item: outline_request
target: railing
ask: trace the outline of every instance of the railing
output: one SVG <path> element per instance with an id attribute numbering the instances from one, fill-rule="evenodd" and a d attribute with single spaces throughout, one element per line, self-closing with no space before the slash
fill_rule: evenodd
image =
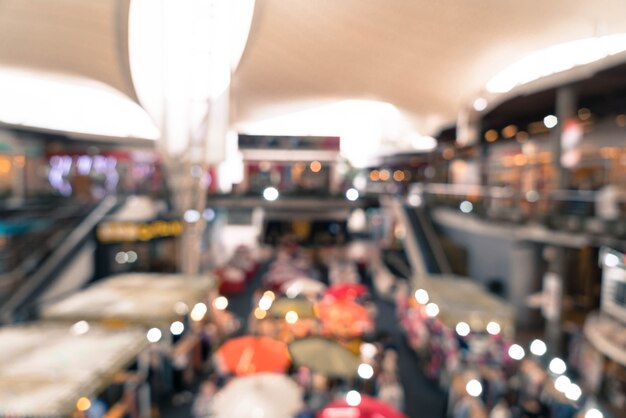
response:
<path id="1" fill-rule="evenodd" d="M 84 243 L 99 222 L 117 205 L 118 199 L 112 196 L 108 196 L 102 200 L 94 210 L 76 227 L 65 238 L 56 240 L 57 244 L 50 254 L 37 269 L 27 277 L 21 277 L 21 271 L 15 270 L 9 273 L 5 279 L 19 279 L 19 285 L 0 307 L 0 322 L 9 323 L 13 321 L 16 310 L 29 301 L 30 297 L 34 294 L 70 260 L 72 255 L 80 245 Z"/>
<path id="2" fill-rule="evenodd" d="M 407 199 L 408 203 L 419 204 L 424 202 L 432 206 L 448 207 L 485 218 L 490 220 L 523 223 L 533 222 L 544 225 L 548 228 L 593 234 L 606 234 L 619 238 L 626 238 L 626 192 L 600 190 L 596 191 L 584 190 L 553 190 L 543 195 L 533 190 L 521 193 L 509 187 L 494 187 L 470 185 L 436 184 L 416 184 L 409 188 Z"/>

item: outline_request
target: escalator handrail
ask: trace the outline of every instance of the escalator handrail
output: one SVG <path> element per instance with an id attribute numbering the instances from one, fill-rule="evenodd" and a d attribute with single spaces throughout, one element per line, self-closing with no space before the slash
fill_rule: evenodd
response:
<path id="1" fill-rule="evenodd" d="M 92 211 L 67 237 L 52 253 L 43 263 L 38 270 L 33 273 L 10 297 L 0 308 L 0 322 L 9 323 L 13 321 L 13 317 L 16 310 L 28 300 L 30 296 L 36 292 L 40 287 L 70 256 L 75 250 L 89 235 L 103 218 L 108 215 L 113 208 L 117 205 L 118 199 L 114 196 L 106 196 Z"/>
<path id="2" fill-rule="evenodd" d="M 5 260 L 5 265 L 16 265 L 11 270 L 0 273 L 0 288 L 8 283 L 12 283 L 13 279 L 23 276 L 29 273 L 32 268 L 39 264 L 42 257 L 56 247 L 56 241 L 54 244 L 50 243 L 50 237 L 45 237 L 40 248 L 32 249 L 33 242 L 32 238 L 11 243 L 10 253 L 3 254 L 0 258 Z M 53 214 L 47 218 L 54 219 L 55 224 L 64 221 L 78 219 L 80 215 L 76 213 L 62 215 L 60 216 L 54 213 L 66 209 L 68 209 L 64 207 L 54 209 Z M 29 249 L 29 254 L 20 261 L 11 264 L 11 259 L 19 260 L 19 255 L 27 249 Z M 84 217 L 84 212 L 80 214 Z"/>
<path id="3" fill-rule="evenodd" d="M 436 258 L 432 250 L 425 232 L 424 232 L 421 221 L 416 210 L 413 208 L 403 204 L 402 210 L 408 223 L 407 225 L 411 232 L 411 237 L 415 240 L 415 244 L 420 251 L 420 254 L 424 263 L 424 269 L 429 274 L 440 274 L 441 272 Z"/>
<path id="4" fill-rule="evenodd" d="M 418 277 L 425 276 L 428 272 L 425 261 L 419 248 L 418 242 L 415 236 L 415 231 L 410 227 L 411 223 L 404 208 L 402 203 L 399 198 L 385 198 L 383 201 L 384 204 L 392 209 L 396 218 L 401 220 L 402 223 L 406 226 L 405 230 L 406 232 L 403 240 L 405 249 L 414 275 Z"/>
<path id="5" fill-rule="evenodd" d="M 431 222 L 426 218 L 426 214 L 423 209 L 416 209 L 415 212 L 430 249 L 436 261 L 441 274 L 452 274 L 452 270 L 439 240 Z"/>

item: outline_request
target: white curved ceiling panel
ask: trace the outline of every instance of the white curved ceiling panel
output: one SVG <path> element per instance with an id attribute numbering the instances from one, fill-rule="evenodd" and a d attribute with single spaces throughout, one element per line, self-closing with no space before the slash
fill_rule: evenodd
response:
<path id="1" fill-rule="evenodd" d="M 72 75 L 99 81 L 115 88 L 134 100 L 136 97 L 131 78 L 128 60 L 128 14 L 130 0 L 0 0 L 0 66 L 5 66 Z"/>
<path id="2" fill-rule="evenodd" d="M 234 108 L 234 122 L 257 119 L 269 115 L 288 104 L 347 99 L 373 99 L 388 102 L 414 115 L 422 124 L 423 132 L 455 120 L 460 109 L 482 92 L 487 82 L 500 71 L 534 51 L 572 40 L 626 32 L 626 9 L 622 0 L 603 0 L 587 2 L 529 0 L 521 2 L 494 0 L 475 1 L 387 0 L 265 0 L 257 2 L 256 9 L 247 49 L 233 78 Z"/>

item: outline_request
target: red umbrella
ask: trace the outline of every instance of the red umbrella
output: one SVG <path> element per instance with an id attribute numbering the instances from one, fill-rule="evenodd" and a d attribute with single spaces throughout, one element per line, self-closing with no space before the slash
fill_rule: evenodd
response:
<path id="1" fill-rule="evenodd" d="M 322 410 L 317 414 L 317 418 L 406 418 L 408 417 L 391 406 L 375 398 L 369 396 L 361 395 L 360 403 L 355 406 L 351 406 L 344 400 L 334 401 L 330 403 Z"/>
<path id="2" fill-rule="evenodd" d="M 368 293 L 369 291 L 368 287 L 362 284 L 358 283 L 342 283 L 340 284 L 333 285 L 326 290 L 325 294 L 333 297 L 337 299 L 354 299 L 364 295 Z"/>
<path id="3" fill-rule="evenodd" d="M 220 359 L 223 365 L 230 371 L 238 375 L 245 375 L 262 372 L 282 372 L 286 370 L 291 362 L 291 358 L 286 344 L 282 342 L 268 337 L 246 336 L 242 336 L 230 340 L 223 344 L 218 350 L 216 354 Z"/>

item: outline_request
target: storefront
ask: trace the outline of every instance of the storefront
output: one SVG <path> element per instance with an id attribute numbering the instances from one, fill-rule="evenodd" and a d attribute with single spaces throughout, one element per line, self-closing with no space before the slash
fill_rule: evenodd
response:
<path id="1" fill-rule="evenodd" d="M 587 390 L 594 395 L 609 408 L 615 411 L 626 411 L 626 259 L 624 253 L 605 247 L 600 250 L 600 263 L 603 269 L 601 311 L 588 315 L 584 327 L 584 333 L 585 339 L 578 357 L 578 367 Z"/>

